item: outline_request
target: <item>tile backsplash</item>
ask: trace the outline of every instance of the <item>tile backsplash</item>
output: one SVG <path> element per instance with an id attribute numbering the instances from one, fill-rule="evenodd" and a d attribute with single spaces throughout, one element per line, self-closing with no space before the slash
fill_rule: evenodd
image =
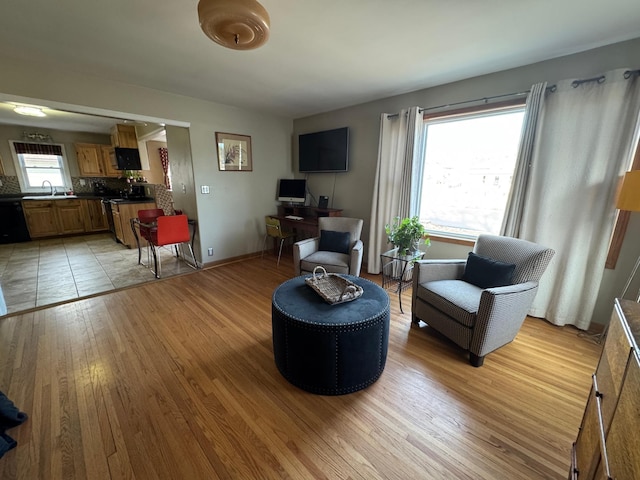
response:
<path id="1" fill-rule="evenodd" d="M 18 178 L 17 176 L 0 175 L 0 181 L 2 184 L 0 187 L 0 195 L 14 195 L 12 194 L 20 195 L 21 193 Z"/>
<path id="2" fill-rule="evenodd" d="M 125 180 L 116 178 L 108 178 L 72 177 L 72 187 L 75 194 L 89 194 L 93 193 L 92 182 L 99 181 L 111 190 L 118 191 L 126 189 L 128 185 Z M 163 185 L 152 185 L 151 193 L 155 196 L 158 206 L 164 210 L 169 214 L 173 213 L 173 205 L 172 192 L 167 190 Z M 0 195 L 21 195 L 20 185 L 17 176 L 0 175 Z M 81 184 L 81 180 L 84 180 L 84 185 Z"/>

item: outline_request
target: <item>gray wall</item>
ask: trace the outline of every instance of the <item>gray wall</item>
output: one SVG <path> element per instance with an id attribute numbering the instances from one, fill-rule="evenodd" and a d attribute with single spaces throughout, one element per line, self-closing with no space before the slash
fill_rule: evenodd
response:
<path id="1" fill-rule="evenodd" d="M 64 70 L 43 69 L 24 60 L 0 57 L 4 72 L 0 76 L 0 96 L 7 99 L 85 113 L 105 114 L 113 117 L 167 124 L 168 137 L 167 141 L 171 160 L 176 165 L 176 189 L 174 196 L 177 208 L 183 207 L 190 216 L 197 216 L 199 231 L 197 256 L 206 263 L 252 253 L 261 249 L 264 215 L 276 212 L 275 190 L 278 178 L 292 176 L 291 143 L 292 120 L 258 112 L 167 93 Z M 254 170 L 250 172 L 218 172 L 215 131 L 249 135 L 252 140 Z M 171 126 L 188 127 L 188 135 L 170 135 Z M 200 185 L 210 185 L 211 194 L 201 194 Z M 215 249 L 212 257 L 205 255 L 208 247 Z M 181 184 L 185 184 L 186 193 L 182 193 Z"/>
<path id="2" fill-rule="evenodd" d="M 70 175 L 73 177 L 79 177 L 79 170 L 74 143 L 110 144 L 110 136 L 101 134 L 80 132 L 72 132 L 50 129 L 11 125 L 0 125 L 0 158 L 2 158 L 5 175 L 17 175 L 10 148 L 9 141 L 12 140 L 24 141 L 23 132 L 50 135 L 55 143 L 64 145 L 65 154 L 69 164 Z"/>
<path id="3" fill-rule="evenodd" d="M 345 126 L 350 127 L 351 140 L 350 149 L 350 172 L 337 174 L 334 207 L 343 208 L 347 214 L 365 219 L 363 234 L 365 248 L 369 237 L 370 209 L 377 158 L 380 113 L 396 113 L 402 108 L 418 105 L 425 108 L 498 95 L 527 91 L 534 83 L 545 81 L 550 83 L 567 78 L 587 78 L 615 68 L 626 67 L 635 69 L 640 68 L 640 38 L 617 44 L 565 57 L 410 93 L 300 119 L 294 120 L 294 139 L 297 134 Z M 640 249 L 633 241 L 640 237 L 640 224 L 634 216 L 626 236 L 621 257 L 616 270 L 604 272 L 603 284 L 592 321 L 606 323 L 611 313 L 613 298 L 620 293 Z M 439 244 L 435 242 L 426 255 L 433 258 L 465 257 L 470 248 L 449 244 Z M 309 183 L 315 194 L 331 194 L 333 176 L 326 174 L 311 174 Z M 297 149 L 294 148 L 294 165 L 297 170 Z"/>
<path id="4" fill-rule="evenodd" d="M 376 165 L 380 114 L 415 105 L 426 107 L 527 90 L 533 83 L 594 75 L 621 66 L 640 68 L 640 39 L 618 44 L 558 59 L 397 96 L 293 121 L 289 119 L 130 85 L 72 72 L 39 67 L 21 59 L 0 57 L 4 70 L 0 78 L 0 94 L 16 100 L 89 113 L 95 113 L 189 128 L 188 138 L 180 137 L 178 142 L 181 159 L 172 151 L 178 169 L 179 183 L 185 183 L 186 194 L 175 193 L 177 206 L 198 217 L 200 249 L 195 253 L 206 262 L 249 254 L 260 249 L 264 215 L 276 210 L 275 192 L 277 179 L 295 174 L 296 134 L 344 126 L 351 128 L 350 172 L 342 174 L 310 174 L 309 185 L 314 196 L 329 195 L 334 208 L 343 208 L 345 215 L 365 218 L 364 241 L 368 241 L 370 206 Z M 605 322 L 609 318 L 613 295 L 621 290 L 640 249 L 630 241 L 640 236 L 640 222 L 633 216 L 617 269 L 605 272 L 603 285 L 594 317 L 594 321 Z M 254 172 L 220 172 L 217 167 L 215 131 L 251 135 Z M 449 244 L 434 244 L 427 254 L 432 257 L 463 257 L 469 248 Z M 200 194 L 201 185 L 211 186 L 211 194 Z M 214 247 L 214 257 L 206 257 L 207 247 Z"/>

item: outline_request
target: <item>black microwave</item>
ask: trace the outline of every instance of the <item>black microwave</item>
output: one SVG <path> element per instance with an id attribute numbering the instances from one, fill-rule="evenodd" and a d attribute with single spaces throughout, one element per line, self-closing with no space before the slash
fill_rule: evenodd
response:
<path id="1" fill-rule="evenodd" d="M 139 150 L 135 148 L 130 148 L 114 147 L 114 153 L 116 162 L 116 169 L 121 170 L 142 170 L 140 157 Z"/>

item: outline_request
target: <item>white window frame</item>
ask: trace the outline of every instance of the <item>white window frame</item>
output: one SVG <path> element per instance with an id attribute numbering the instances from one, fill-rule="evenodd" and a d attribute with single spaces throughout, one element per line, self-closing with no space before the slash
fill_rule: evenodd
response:
<path id="1" fill-rule="evenodd" d="M 17 140 L 11 140 L 9 141 L 12 158 L 14 164 L 20 187 L 22 193 L 39 193 L 46 192 L 46 186 L 44 190 L 42 186 L 37 186 L 29 187 L 28 185 L 27 176 L 21 154 L 16 153 L 14 143 L 37 143 L 35 142 L 28 142 Z M 61 171 L 65 184 L 62 188 L 71 188 L 72 184 L 65 148 L 63 144 L 53 143 L 53 145 L 60 147 L 62 154 L 62 164 Z"/>
<path id="2" fill-rule="evenodd" d="M 423 119 L 424 123 L 453 121 L 485 116 L 495 113 L 514 111 L 521 111 L 525 109 L 525 99 L 518 99 L 510 101 L 502 102 L 490 105 L 485 105 L 446 112 L 434 114 L 424 114 Z M 472 244 L 477 237 L 477 234 L 470 234 L 427 228 L 430 237 L 447 242 L 467 244 Z M 428 135 L 426 125 L 424 136 Z M 508 208 L 508 199 L 505 208 L 505 212 Z M 425 188 L 422 181 L 421 179 L 420 184 Z M 420 175 L 425 175 L 423 170 Z M 426 142 L 425 144 L 425 156 L 426 154 Z M 420 197 L 422 196 L 422 192 L 420 192 Z M 424 168 L 426 168 L 426 159 L 425 164 Z"/>

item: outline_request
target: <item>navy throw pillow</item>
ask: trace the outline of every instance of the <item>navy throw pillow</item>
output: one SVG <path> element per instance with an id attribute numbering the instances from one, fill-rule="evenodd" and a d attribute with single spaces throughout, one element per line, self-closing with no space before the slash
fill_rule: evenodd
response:
<path id="1" fill-rule="evenodd" d="M 350 232 L 342 232 L 327 230 L 321 230 L 320 234 L 319 249 L 321 251 L 327 251 L 348 254 L 351 246 L 350 243 Z"/>
<path id="2" fill-rule="evenodd" d="M 509 264 L 478 255 L 472 252 L 469 253 L 462 280 L 483 289 L 502 286 L 511 285 L 515 268 L 515 264 Z"/>

